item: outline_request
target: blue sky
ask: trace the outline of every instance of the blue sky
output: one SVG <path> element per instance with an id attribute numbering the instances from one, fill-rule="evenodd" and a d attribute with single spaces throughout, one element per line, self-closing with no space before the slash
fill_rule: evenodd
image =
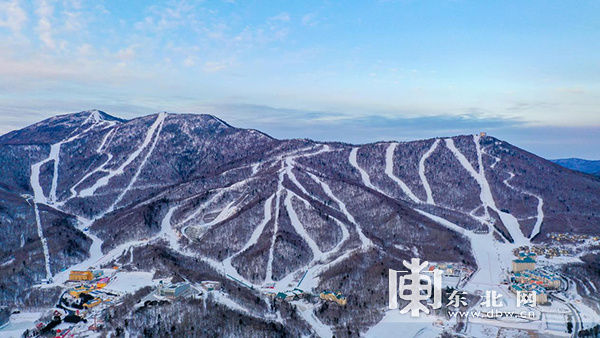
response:
<path id="1" fill-rule="evenodd" d="M 600 1 L 401 1 L 183 1 L 156 2 L 151 5 L 144 1 L 0 1 L 0 134 L 55 114 L 97 108 L 117 116 L 129 118 L 158 111 L 212 113 L 237 126 L 258 128 L 279 138 L 302 137 L 358 143 L 380 140 L 404 140 L 478 132 L 482 130 L 547 158 L 568 157 L 600 158 Z"/>

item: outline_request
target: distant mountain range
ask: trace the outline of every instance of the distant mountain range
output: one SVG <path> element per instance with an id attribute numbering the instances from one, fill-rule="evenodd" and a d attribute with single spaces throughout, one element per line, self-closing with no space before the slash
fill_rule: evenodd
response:
<path id="1" fill-rule="evenodd" d="M 588 160 L 577 158 L 568 158 L 564 159 L 556 159 L 551 161 L 558 164 L 562 166 L 573 170 L 582 172 L 598 176 L 600 176 L 600 160 Z"/>

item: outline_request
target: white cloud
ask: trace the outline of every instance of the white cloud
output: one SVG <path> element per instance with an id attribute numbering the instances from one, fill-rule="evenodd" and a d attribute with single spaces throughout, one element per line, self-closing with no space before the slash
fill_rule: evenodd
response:
<path id="1" fill-rule="evenodd" d="M 276 21 L 289 22 L 290 20 L 290 16 L 288 13 L 284 12 L 282 12 L 268 19 L 271 21 Z"/>
<path id="2" fill-rule="evenodd" d="M 135 45 L 131 45 L 127 47 L 119 50 L 116 54 L 116 56 L 120 61 L 125 62 L 133 60 L 135 58 L 136 54 L 135 49 L 138 47 Z"/>
<path id="3" fill-rule="evenodd" d="M 203 70 L 206 72 L 217 72 L 223 70 L 227 68 L 231 65 L 231 61 L 226 61 L 222 60 L 220 61 L 206 61 L 203 66 Z"/>
<path id="4" fill-rule="evenodd" d="M 185 58 L 183 62 L 183 65 L 187 67 L 192 67 L 196 64 L 195 63 L 194 57 L 190 56 L 189 56 Z"/>
<path id="5" fill-rule="evenodd" d="M 303 16 L 302 17 L 301 21 L 302 25 L 311 27 L 316 25 L 317 24 L 316 15 L 315 13 L 308 13 Z"/>
<path id="6" fill-rule="evenodd" d="M 51 21 L 54 9 L 52 5 L 46 0 L 38 1 L 38 5 L 35 11 L 39 18 L 38 23 L 37 30 L 39 35 L 39 39 L 43 42 L 46 47 L 53 49 L 57 46 L 53 38 L 52 25 Z"/>
<path id="7" fill-rule="evenodd" d="M 10 29 L 15 33 L 20 33 L 21 30 L 24 24 L 27 20 L 27 16 L 26 12 L 22 9 L 18 0 L 14 0 L 12 1 L 6 1 L 0 2 L 0 27 L 6 27 Z"/>

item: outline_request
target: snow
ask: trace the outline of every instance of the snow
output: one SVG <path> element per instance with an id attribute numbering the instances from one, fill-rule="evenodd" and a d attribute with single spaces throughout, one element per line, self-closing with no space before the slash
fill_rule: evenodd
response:
<path id="1" fill-rule="evenodd" d="M 322 258 L 323 254 L 316 243 L 311 237 L 300 221 L 292 205 L 291 198 L 298 196 L 290 191 L 289 190 L 285 197 L 284 203 L 292 225 L 297 233 L 301 236 L 308 245 L 312 252 L 313 256 L 313 261 L 317 261 Z"/>
<path id="2" fill-rule="evenodd" d="M 310 196 L 310 194 L 298 180 L 292 170 L 294 163 L 293 157 L 289 157 L 285 159 L 285 165 L 286 163 L 285 170 L 286 174 L 290 179 L 305 195 Z"/>
<path id="3" fill-rule="evenodd" d="M 462 165 L 476 181 L 480 187 L 480 199 L 484 206 L 486 206 L 497 212 L 506 228 L 517 245 L 528 245 L 529 241 L 523 234 L 516 218 L 510 214 L 500 211 L 496 206 L 489 184 L 485 176 L 485 172 L 482 161 L 482 154 L 479 142 L 479 136 L 474 135 L 474 140 L 476 147 L 479 166 L 479 171 L 475 171 L 468 159 L 456 148 L 452 139 L 445 139 L 446 145 Z M 486 216 L 489 216 L 486 208 Z"/>
<path id="4" fill-rule="evenodd" d="M 144 287 L 149 286 L 154 286 L 158 284 L 158 281 L 153 281 L 153 277 L 154 273 L 141 271 L 126 272 L 117 272 L 113 280 L 106 286 L 104 290 L 109 291 L 115 291 L 119 293 L 133 293 L 138 290 Z"/>
<path id="5" fill-rule="evenodd" d="M 512 255 L 512 249 L 514 246 L 501 243 L 494 239 L 493 233 L 483 234 L 478 234 L 468 231 L 449 221 L 421 210 L 415 209 L 418 212 L 443 226 L 444 226 L 465 236 L 470 240 L 471 250 L 476 261 L 478 269 L 473 275 L 465 287 L 466 291 L 474 292 L 478 290 L 490 290 L 494 288 L 498 288 L 502 281 L 502 277 L 510 266 L 510 262 Z"/>
<path id="6" fill-rule="evenodd" d="M 396 182 L 402 190 L 413 202 L 417 203 L 421 202 L 404 182 L 393 173 L 394 164 L 393 159 L 395 150 L 398 144 L 396 143 L 391 143 L 388 147 L 386 151 L 386 164 L 385 171 L 386 175 Z"/>
<path id="7" fill-rule="evenodd" d="M 262 222 L 256 227 L 247 243 L 245 244 L 243 248 L 239 251 L 240 253 L 245 251 L 252 246 L 256 244 L 266 225 L 272 218 L 272 211 L 271 209 L 273 200 L 275 196 L 273 193 L 265 202 L 264 207 L 264 216 Z"/>
<path id="8" fill-rule="evenodd" d="M 90 177 L 96 173 L 104 170 L 103 168 L 112 160 L 113 156 L 111 153 L 106 153 L 107 159 L 99 166 L 93 170 L 90 171 L 86 174 L 76 183 L 70 188 L 70 196 L 61 202 L 57 203 L 57 206 L 60 207 L 64 205 L 68 201 L 78 195 L 76 188 Z M 110 136 L 111 140 L 117 129 L 113 128 L 105 135 L 100 145 L 96 150 L 96 154 L 101 154 L 104 147 L 107 143 Z M 109 128 L 114 126 L 116 122 L 108 122 L 110 126 Z"/>
<path id="9" fill-rule="evenodd" d="M 98 189 L 107 185 L 110 179 L 116 176 L 120 175 L 124 173 L 124 169 L 136 159 L 137 159 L 144 150 L 149 145 L 151 141 L 155 131 L 162 123 L 166 116 L 166 113 L 160 113 L 154 122 L 148 130 L 146 134 L 145 138 L 141 146 L 132 153 L 129 156 L 126 161 L 121 164 L 116 170 L 107 170 L 108 174 L 102 177 L 95 182 L 91 187 L 84 189 L 80 191 L 80 197 L 88 197 L 93 195 L 96 191 Z"/>
<path id="10" fill-rule="evenodd" d="M 301 316 L 311 327 L 314 331 L 317 336 L 322 337 L 333 337 L 333 332 L 330 327 L 319 320 L 316 316 L 314 312 L 315 308 L 315 304 L 309 304 L 305 302 L 293 301 L 292 304 L 296 305 L 298 311 Z"/>
<path id="11" fill-rule="evenodd" d="M 224 293 L 220 291 L 216 291 L 211 293 L 215 301 L 235 311 L 240 312 L 246 314 L 250 314 L 248 310 L 234 301 L 230 298 Z"/>
<path id="12" fill-rule="evenodd" d="M 421 158 L 419 162 L 419 174 L 421 181 L 426 193 L 427 199 L 427 204 L 435 204 L 433 197 L 432 192 L 425 174 L 425 162 L 428 157 L 434 152 L 437 147 L 439 143 L 439 139 L 436 139 L 430 148 Z"/>
<path id="13" fill-rule="evenodd" d="M 4 326 L 0 328 L 0 337 L 7 338 L 18 338 L 22 337 L 22 333 L 26 330 L 32 328 L 36 322 L 43 314 L 42 312 L 22 312 L 20 313 L 11 315 L 8 323 Z"/>
<path id="14" fill-rule="evenodd" d="M 152 144 L 137 169 L 134 175 L 126 187 L 121 192 L 117 198 L 113 203 L 108 209 L 106 213 L 113 211 L 114 209 L 134 184 L 139 176 L 148 159 L 151 155 L 154 150 L 160 136 L 166 115 L 166 113 L 161 113 L 157 118 L 157 122 L 159 123 L 154 140 Z"/>
<path id="15" fill-rule="evenodd" d="M 335 201 L 339 208 L 349 221 L 356 226 L 357 231 L 363 247 L 365 248 L 373 245 L 372 241 L 366 237 L 363 233 L 361 228 L 356 222 L 354 218 L 348 211 L 346 206 L 344 202 L 342 202 L 339 198 L 334 195 L 330 187 L 326 182 L 322 180 L 312 173 L 307 173 L 315 182 L 319 183 L 328 197 Z"/>
<path id="16" fill-rule="evenodd" d="M 173 205 L 168 211 L 161 222 L 161 230 L 156 237 L 166 238 L 169 243 L 170 247 L 176 250 L 180 249 L 179 241 L 179 237 L 176 233 L 171 225 L 171 219 L 173 214 L 177 207 Z"/>
<path id="17" fill-rule="evenodd" d="M 58 171 L 60 159 L 60 150 L 62 142 L 60 143 L 54 144 L 51 146 L 49 158 L 53 161 L 53 175 L 49 197 L 50 201 L 56 201 L 56 193 L 58 181 Z"/>
<path id="18" fill-rule="evenodd" d="M 2 263 L 0 263 L 0 267 L 4 267 L 9 265 L 13 263 L 15 260 L 15 258 L 14 257 Z"/>
<path id="19" fill-rule="evenodd" d="M 38 207 L 38 203 L 34 203 L 34 209 L 37 228 L 38 235 L 42 244 L 45 261 L 46 279 L 50 280 L 52 278 L 52 274 L 50 268 L 50 258 L 49 251 L 46 238 L 44 236 Z"/>
<path id="20" fill-rule="evenodd" d="M 434 326 L 435 317 L 423 316 L 416 318 L 411 317 L 407 314 L 400 314 L 400 310 L 388 310 L 382 320 L 374 326 L 369 329 L 365 335 L 367 337 L 397 337 L 399 336 L 408 338 L 411 337 L 439 337 L 442 331 L 442 327 Z"/>
<path id="21" fill-rule="evenodd" d="M 283 191 L 283 181 L 284 177 L 283 164 L 282 162 L 282 168 L 279 172 L 278 186 L 276 194 L 275 203 L 275 214 L 274 227 L 273 234 L 271 240 L 267 265 L 265 283 L 273 282 L 272 275 L 272 267 L 273 263 L 274 247 L 277 234 L 278 230 L 278 221 L 280 210 L 280 205 L 281 195 Z"/>
<path id="22" fill-rule="evenodd" d="M 379 191 L 371 182 L 368 174 L 365 170 L 361 168 L 357 161 L 357 153 L 359 149 L 360 148 L 356 147 L 351 150 L 349 157 L 349 161 L 352 166 L 359 171 L 363 184 L 372 189 Z"/>
<path id="23" fill-rule="evenodd" d="M 536 222 L 534 226 L 531 234 L 529 238 L 531 239 L 535 236 L 540 232 L 544 217 L 543 206 L 544 202 L 541 196 L 519 189 L 511 185 L 511 184 L 507 182 L 516 176 L 513 172 L 509 172 L 509 177 L 503 181 L 504 184 L 515 191 L 529 195 L 538 199 L 537 211 Z"/>

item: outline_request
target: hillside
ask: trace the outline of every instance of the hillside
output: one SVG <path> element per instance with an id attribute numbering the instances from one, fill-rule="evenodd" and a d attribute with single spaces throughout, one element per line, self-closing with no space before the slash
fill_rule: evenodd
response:
<path id="1" fill-rule="evenodd" d="M 187 281 L 220 280 L 229 294 L 235 294 L 242 311 L 223 306 L 217 311 L 237 313 L 258 332 L 281 331 L 291 335 L 316 333 L 321 324 L 339 335 L 364 332 L 382 319 L 387 303 L 387 270 L 415 257 L 435 262 L 457 263 L 477 272 L 501 270 L 500 264 L 488 266 L 490 254 L 509 261 L 512 250 L 519 246 L 553 242 L 552 233 L 600 235 L 600 180 L 572 171 L 490 136 L 465 135 L 407 142 L 388 141 L 361 145 L 317 142 L 305 139 L 279 140 L 255 130 L 236 128 L 211 115 L 158 113 L 126 121 L 95 110 L 55 117 L 0 137 L 0 288 L 0 306 L 49 305 L 54 300 L 47 292 L 59 293 L 70 269 L 117 266 L 128 271 L 151 271 L 155 278 L 178 276 Z M 349 297 L 344 311 L 332 306 L 310 308 L 319 323 L 299 318 L 293 308 L 268 306 L 257 291 L 269 284 L 280 292 L 298 284 L 303 290 L 340 290 Z M 484 273 L 475 274 L 466 288 L 478 289 L 477 283 L 490 283 Z M 44 279 L 53 281 L 42 288 L 38 286 Z M 592 287 L 600 284 L 592 278 Z"/>

